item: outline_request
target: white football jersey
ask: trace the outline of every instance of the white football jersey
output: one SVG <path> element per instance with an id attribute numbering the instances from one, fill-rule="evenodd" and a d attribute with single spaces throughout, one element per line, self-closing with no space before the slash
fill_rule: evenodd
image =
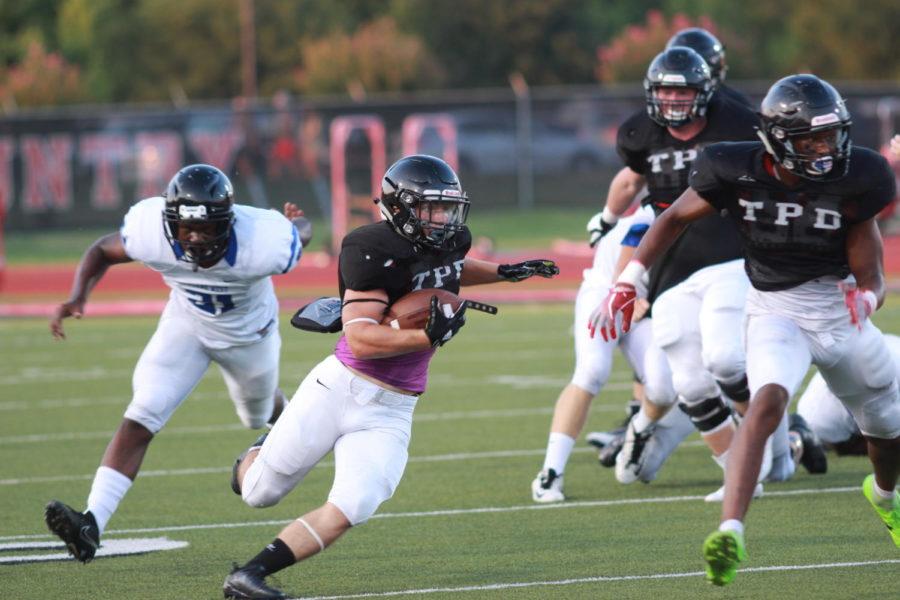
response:
<path id="1" fill-rule="evenodd" d="M 595 253 L 592 268 L 584 270 L 584 280 L 599 287 L 610 288 L 614 282 L 615 273 L 621 250 L 623 241 L 633 227 L 639 225 L 648 227 L 654 219 L 654 214 L 651 207 L 640 207 L 634 214 L 620 219 L 614 228 L 602 238 L 595 248 Z M 645 297 L 646 293 L 641 285 L 640 295 Z"/>
<path id="2" fill-rule="evenodd" d="M 235 219 L 226 254 L 215 266 L 194 270 L 194 264 L 179 259 L 183 252 L 178 242 L 170 243 L 165 234 L 163 215 L 165 200 L 161 197 L 152 197 L 134 204 L 124 218 L 121 234 L 127 255 L 160 273 L 171 290 L 169 302 L 192 316 L 196 334 L 207 347 L 222 348 L 258 341 L 277 324 L 278 307 L 270 275 L 288 272 L 296 265 L 303 251 L 297 230 L 289 220 L 279 212 L 234 204 Z"/>

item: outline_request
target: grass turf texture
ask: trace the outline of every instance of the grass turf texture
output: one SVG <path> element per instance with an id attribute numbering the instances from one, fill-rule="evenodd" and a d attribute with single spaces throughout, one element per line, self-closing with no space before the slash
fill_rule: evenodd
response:
<path id="1" fill-rule="evenodd" d="M 676 573 L 697 573 L 688 577 L 571 583 L 563 585 L 415 594 L 401 597 L 486 599 L 507 598 L 770 598 L 887 598 L 896 594 L 897 563 L 848 568 L 740 573 L 730 587 L 716 590 L 702 580 L 701 543 L 718 522 L 719 506 L 705 504 L 698 497 L 720 486 L 721 472 L 694 437 L 671 458 L 654 484 L 621 486 L 580 440 L 565 475 L 570 504 L 533 510 L 528 486 L 541 465 L 553 402 L 572 369 L 571 305 L 503 306 L 497 318 L 474 315 L 460 336 L 441 350 L 433 362 L 431 387 L 417 408 L 409 466 L 395 497 L 382 506 L 378 517 L 350 532 L 326 553 L 276 575 L 284 590 L 302 597 Z M 330 462 L 313 470 L 305 482 L 275 507 L 259 511 L 245 506 L 227 487 L 231 462 L 257 435 L 239 426 L 217 369 L 213 368 L 150 447 L 141 475 L 112 519 L 105 538 L 165 536 L 191 543 L 186 549 L 127 557 L 99 558 L 85 567 L 72 561 L 0 566 L 6 598 L 218 598 L 231 561 L 244 562 L 275 537 L 282 524 L 323 502 L 333 476 Z M 83 509 L 94 470 L 129 398 L 131 369 L 155 326 L 155 318 L 89 318 L 68 324 L 69 341 L 54 344 L 43 320 L 0 321 L 0 446 L 3 458 L 0 468 L 0 544 L 15 536 L 30 536 L 27 541 L 49 541 L 42 519 L 43 504 L 55 497 Z M 801 471 L 788 483 L 766 485 L 767 496 L 752 504 L 746 537 L 749 559 L 741 568 L 899 559 L 900 555 L 858 488 L 870 468 L 865 457 L 831 457 L 828 475 L 812 477 Z M 337 337 L 295 332 L 283 317 L 282 386 L 289 395 L 307 370 L 329 352 Z M 610 428 L 621 420 L 632 376 L 619 358 L 609 385 L 595 401 L 586 430 Z M 900 297 L 893 295 L 875 320 L 885 332 L 900 332 Z M 698 498 L 668 502 L 616 504 L 610 502 L 685 496 Z M 513 510 L 426 515 L 412 513 L 488 508 Z M 846 488 L 853 491 L 777 495 L 783 491 Z M 121 530 L 183 527 L 188 529 L 127 533 Z"/>
<path id="2" fill-rule="evenodd" d="M 514 208 L 504 211 L 487 211 L 480 208 L 471 212 L 468 222 L 474 235 L 491 237 L 498 251 L 505 252 L 528 248 L 548 248 L 553 240 L 560 238 L 587 241 L 585 225 L 599 207 L 577 207 L 561 209 L 546 208 L 523 211 Z M 6 231 L 6 247 L 7 259 L 10 264 L 49 263 L 65 261 L 72 262 L 77 261 L 88 246 L 99 237 L 115 230 L 111 227 L 106 229 L 85 229 L 37 232 Z M 329 225 L 321 219 L 313 219 L 314 236 L 309 248 L 312 252 L 322 250 Z"/>

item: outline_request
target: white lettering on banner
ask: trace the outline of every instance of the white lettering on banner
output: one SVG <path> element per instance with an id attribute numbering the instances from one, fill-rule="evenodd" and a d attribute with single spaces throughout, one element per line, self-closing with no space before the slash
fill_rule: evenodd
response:
<path id="1" fill-rule="evenodd" d="M 82 136 L 79 145 L 80 163 L 93 166 L 93 183 L 90 195 L 90 202 L 92 207 L 98 209 L 117 209 L 121 204 L 121 189 L 118 182 L 117 171 L 117 165 L 123 163 L 130 158 L 128 139 L 122 134 L 97 133 Z"/>
<path id="2" fill-rule="evenodd" d="M 764 203 L 760 201 L 754 202 L 748 201 L 743 199 L 739 199 L 739 205 L 745 208 L 745 213 L 744 220 L 751 221 L 756 221 L 755 211 L 758 209 L 763 209 Z"/>
<path id="3" fill-rule="evenodd" d="M 72 134 L 59 134 L 49 136 L 27 135 L 21 138 L 24 180 L 24 186 L 22 192 L 22 209 L 28 212 L 42 212 L 49 209 L 66 210 L 70 208 L 72 203 L 72 176 L 71 159 L 74 145 Z"/>
<path id="4" fill-rule="evenodd" d="M 163 193 L 169 180 L 183 165 L 182 137 L 175 131 L 160 131 L 158 132 L 139 132 L 135 138 L 135 159 L 137 166 L 138 180 L 138 197 L 142 198 L 159 195 Z"/>
<path id="5" fill-rule="evenodd" d="M 243 140 L 243 136 L 238 128 L 234 127 L 221 131 L 193 131 L 188 134 L 189 145 L 201 162 L 218 168 L 227 171 L 232 167 L 235 157 Z"/>
<path id="6" fill-rule="evenodd" d="M 833 210 L 821 208 L 815 208 L 817 218 L 813 226 L 818 229 L 833 230 L 839 229 L 841 226 L 841 216 L 840 212 Z"/>
<path id="7" fill-rule="evenodd" d="M 12 170 L 12 162 L 15 147 L 13 139 L 9 136 L 0 136 L 0 216 L 8 212 L 12 205 L 12 195 L 13 191 L 12 186 L 13 181 Z"/>
<path id="8" fill-rule="evenodd" d="M 777 225 L 788 225 L 788 218 L 795 218 L 803 214 L 803 208 L 801 205 L 794 203 L 786 203 L 778 202 L 776 204 L 778 215 L 774 223 Z"/>

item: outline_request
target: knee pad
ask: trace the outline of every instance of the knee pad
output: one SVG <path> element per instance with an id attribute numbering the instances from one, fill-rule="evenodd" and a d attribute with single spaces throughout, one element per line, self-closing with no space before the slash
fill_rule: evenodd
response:
<path id="1" fill-rule="evenodd" d="M 235 402 L 235 406 L 237 414 L 242 424 L 249 429 L 259 429 L 266 425 L 272 414 L 274 406 L 274 395 L 267 398 L 255 400 L 244 400 Z"/>
<path id="2" fill-rule="evenodd" d="M 719 395 L 701 400 L 699 402 L 689 403 L 683 399 L 679 401 L 679 408 L 688 415 L 694 425 L 701 433 L 715 430 L 732 417 L 732 412 Z"/>
<path id="3" fill-rule="evenodd" d="M 898 384 L 895 379 L 892 384 L 870 395 L 861 405 L 861 411 L 853 408 L 851 410 L 863 435 L 881 439 L 895 439 L 900 437 L 900 396 L 898 396 Z"/>
<path id="4" fill-rule="evenodd" d="M 383 486 L 374 486 L 368 485 L 360 486 L 356 491 L 332 489 L 327 501 L 338 507 L 350 523 L 354 526 L 364 523 L 373 515 L 381 504 L 391 497 L 392 493 L 386 479 Z"/>
<path id="5" fill-rule="evenodd" d="M 743 374 L 740 379 L 732 383 L 727 383 L 721 380 L 718 380 L 719 387 L 727 397 L 733 401 L 742 403 L 750 401 L 750 393 L 748 380 L 746 374 Z"/>
<path id="6" fill-rule="evenodd" d="M 579 360 L 576 363 L 576 367 L 570 383 L 571 383 L 588 392 L 595 396 L 601 390 L 609 378 L 611 370 L 610 366 L 593 362 Z"/>
<path id="7" fill-rule="evenodd" d="M 709 373 L 697 365 L 697 369 L 692 371 L 673 371 L 673 386 L 678 395 L 680 400 L 690 404 L 695 404 L 705 399 L 719 396 L 720 392 L 719 388 L 715 380 Z"/>

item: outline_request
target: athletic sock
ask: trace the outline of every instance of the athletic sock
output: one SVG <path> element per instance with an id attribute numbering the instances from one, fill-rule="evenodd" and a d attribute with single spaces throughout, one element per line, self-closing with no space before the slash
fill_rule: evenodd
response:
<path id="1" fill-rule="evenodd" d="M 739 535 L 743 535 L 744 531 L 744 526 L 742 522 L 738 520 L 734 519 L 729 519 L 722 522 L 719 527 L 718 530 L 723 532 L 728 531 L 733 531 L 739 534 Z"/>
<path id="2" fill-rule="evenodd" d="M 273 542 L 268 545 L 257 555 L 246 564 L 245 567 L 261 567 L 263 576 L 270 575 L 294 564 L 296 560 L 292 550 L 280 539 L 276 538 Z"/>
<path id="3" fill-rule="evenodd" d="M 575 445 L 575 439 L 563 433 L 551 432 L 549 436 L 543 469 L 553 469 L 558 476 L 563 474 L 569 457 Z"/>
<path id="4" fill-rule="evenodd" d="M 878 486 L 877 481 L 873 480 L 873 489 L 876 503 L 882 508 L 890 511 L 893 507 L 894 498 L 896 493 L 894 490 L 887 491 L 882 489 Z"/>
<path id="5" fill-rule="evenodd" d="M 96 472 L 87 502 L 87 509 L 95 518 L 99 532 L 103 533 L 108 522 L 132 484 L 132 480 L 123 474 L 111 468 L 101 465 Z"/>
<path id="6" fill-rule="evenodd" d="M 643 431 L 652 424 L 656 423 L 646 414 L 646 413 L 642 407 L 632 420 L 632 425 L 636 433 L 639 433 Z"/>

